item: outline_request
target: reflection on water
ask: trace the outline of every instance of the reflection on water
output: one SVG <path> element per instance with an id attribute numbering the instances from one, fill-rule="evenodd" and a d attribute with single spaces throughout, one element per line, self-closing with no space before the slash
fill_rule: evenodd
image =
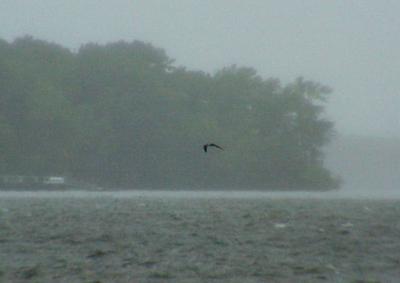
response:
<path id="1" fill-rule="evenodd" d="M 400 190 L 377 190 L 348 189 L 328 192 L 308 192 L 298 191 L 294 192 L 260 191 L 229 191 L 225 190 L 209 191 L 202 191 L 180 190 L 174 191 L 150 190 L 96 191 L 71 190 L 67 191 L 0 191 L 0 198 L 61 198 L 65 197 L 70 198 L 96 198 L 101 197 L 124 198 L 208 198 L 213 199 L 217 198 L 236 199 L 308 199 L 389 199 L 400 199 Z"/>

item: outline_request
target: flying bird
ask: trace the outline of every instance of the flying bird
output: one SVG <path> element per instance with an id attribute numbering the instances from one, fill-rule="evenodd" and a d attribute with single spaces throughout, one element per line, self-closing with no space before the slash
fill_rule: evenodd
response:
<path id="1" fill-rule="evenodd" d="M 203 145 L 203 148 L 204 152 L 207 152 L 208 147 L 215 147 L 221 150 L 223 150 L 223 148 L 216 144 L 212 143 L 208 143 L 208 144 Z"/>

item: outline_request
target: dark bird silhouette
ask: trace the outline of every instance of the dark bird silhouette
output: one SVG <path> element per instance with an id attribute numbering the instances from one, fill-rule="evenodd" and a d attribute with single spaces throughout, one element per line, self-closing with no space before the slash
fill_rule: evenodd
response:
<path id="1" fill-rule="evenodd" d="M 216 144 L 212 143 L 208 143 L 208 144 L 203 145 L 203 148 L 204 152 L 207 152 L 208 147 L 215 147 L 221 150 L 223 150 L 223 148 Z"/>

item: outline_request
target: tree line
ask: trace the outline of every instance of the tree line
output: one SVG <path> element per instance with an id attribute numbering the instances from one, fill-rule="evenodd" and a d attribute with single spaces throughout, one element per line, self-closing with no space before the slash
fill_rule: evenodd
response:
<path id="1" fill-rule="evenodd" d="M 322 147 L 328 142 L 333 132 L 333 123 L 323 117 L 325 102 L 330 88 L 315 82 L 299 78 L 285 85 L 275 78 L 263 78 L 252 68 L 233 66 L 226 67 L 212 74 L 175 66 L 164 50 L 142 41 L 116 42 L 103 45 L 88 43 L 75 52 L 56 44 L 26 36 L 10 42 L 0 39 L 0 174 L 49 175 L 63 175 L 104 186 L 123 188 L 200 188 L 285 189 L 328 189 L 337 187 L 339 183 L 323 165 Z M 210 150 L 207 154 L 202 151 L 202 144 L 214 142 L 223 146 L 225 151 Z"/>

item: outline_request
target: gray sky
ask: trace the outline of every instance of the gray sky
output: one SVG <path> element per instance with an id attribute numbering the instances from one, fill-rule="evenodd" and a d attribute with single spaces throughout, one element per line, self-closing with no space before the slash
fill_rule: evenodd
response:
<path id="1" fill-rule="evenodd" d="M 300 75 L 331 86 L 335 90 L 329 100 L 328 115 L 335 121 L 338 131 L 347 134 L 358 134 L 400 137 L 400 16 L 400 0 L 337 0 L 333 1 L 315 0 L 134 0 L 0 0 L 0 37 L 9 40 L 27 34 L 43 39 L 55 42 L 74 49 L 87 42 L 105 43 L 111 41 L 140 39 L 163 48 L 180 65 L 211 72 L 227 65 L 234 64 L 254 67 L 265 77 L 273 76 L 287 82 Z"/>

